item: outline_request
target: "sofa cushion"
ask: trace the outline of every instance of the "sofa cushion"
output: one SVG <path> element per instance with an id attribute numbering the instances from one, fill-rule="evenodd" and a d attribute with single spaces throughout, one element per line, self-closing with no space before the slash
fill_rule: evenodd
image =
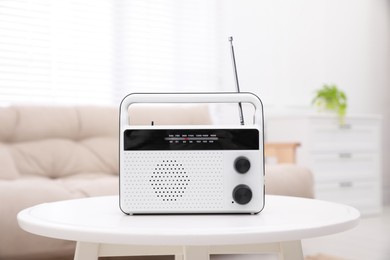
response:
<path id="1" fill-rule="evenodd" d="M 0 108 L 0 179 L 14 179 L 21 175 L 29 175 L 46 176 L 52 178 L 57 178 L 87 172 L 105 172 L 109 174 L 118 174 L 118 109 L 114 107 L 91 107 L 87 106 L 73 107 L 20 106 L 16 107 Z"/>
<path id="2" fill-rule="evenodd" d="M 59 107 L 50 107 L 30 106 L 26 107 L 20 106 L 22 107 L 13 107 L 5 108 L 0 110 L 0 120 L 2 124 L 7 130 L 2 132 L 3 133 L 0 137 L 2 141 L 13 142 L 19 142 L 44 139 L 52 137 L 61 138 L 74 139 L 77 134 L 79 129 L 77 111 L 75 108 L 64 109 Z"/>
<path id="3" fill-rule="evenodd" d="M 181 104 L 177 104 L 173 105 L 169 104 L 134 104 L 129 106 L 129 121 L 131 125 L 150 125 L 152 121 L 156 125 L 207 125 L 212 124 L 212 120 L 210 116 L 209 109 L 208 105 Z"/>
<path id="4" fill-rule="evenodd" d="M 105 172 L 89 172 L 91 173 L 86 173 L 70 176 L 66 178 L 62 178 L 56 181 L 60 183 L 66 190 L 72 194 L 77 194 L 83 197 L 103 196 L 108 195 L 119 195 L 119 178 L 116 176 L 107 176 Z M 119 205 L 118 208 L 119 211 Z"/>
<path id="5" fill-rule="evenodd" d="M 1 124 L 0 135 L 0 141 L 7 142 L 21 142 L 46 139 L 51 138 L 58 138 L 74 140 L 79 140 L 92 137 L 101 136 L 109 136 L 113 137 L 118 134 L 118 109 L 114 107 L 92 107 L 88 106 L 72 107 L 40 106 L 20 106 L 16 107 L 0 108 L 0 120 Z"/>
<path id="6" fill-rule="evenodd" d="M 9 180 L 15 179 L 19 177 L 19 172 L 15 164 L 14 159 L 9 149 L 9 146 L 2 143 L 0 143 L 0 174 L 1 178 L 0 179 Z"/>
<path id="7" fill-rule="evenodd" d="M 21 175 L 29 175 L 46 176 L 52 178 L 56 178 L 88 172 L 104 172 L 108 174 L 118 174 L 118 169 L 117 165 L 118 159 L 118 139 L 107 137 L 96 137 L 86 139 L 78 142 L 68 139 L 49 139 L 26 142 L 21 142 L 11 145 L 9 149 L 12 156 L 17 163 L 17 168 Z"/>
<path id="8" fill-rule="evenodd" d="M 90 107 L 86 106 L 84 107 L 80 107 L 77 109 L 78 119 L 78 134 L 76 138 L 77 140 L 88 139 L 92 137 L 111 137 L 118 138 L 119 134 L 119 108 L 115 107 Z M 116 141 L 119 142 L 119 140 Z"/>

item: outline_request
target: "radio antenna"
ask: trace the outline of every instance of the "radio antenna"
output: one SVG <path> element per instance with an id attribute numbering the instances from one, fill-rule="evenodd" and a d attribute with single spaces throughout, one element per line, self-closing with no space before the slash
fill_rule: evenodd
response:
<path id="1" fill-rule="evenodd" d="M 235 80 L 235 82 L 237 93 L 240 93 L 240 89 L 239 85 L 237 69 L 236 64 L 234 51 L 233 42 L 233 38 L 231 35 L 229 38 L 231 48 L 231 52 L 233 68 Z M 244 125 L 244 119 L 242 105 L 240 101 L 238 104 L 239 110 L 240 124 L 243 125 Z"/>

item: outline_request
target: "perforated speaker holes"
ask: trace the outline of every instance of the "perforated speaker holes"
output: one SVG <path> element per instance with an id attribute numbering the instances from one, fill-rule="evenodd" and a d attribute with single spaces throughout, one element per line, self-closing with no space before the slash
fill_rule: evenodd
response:
<path id="1" fill-rule="evenodd" d="M 163 201 L 170 202 L 176 201 L 180 198 L 182 198 L 190 182 L 190 179 L 182 163 L 177 162 L 177 160 L 163 160 L 162 162 L 156 165 L 151 176 L 149 181 L 157 197 Z"/>

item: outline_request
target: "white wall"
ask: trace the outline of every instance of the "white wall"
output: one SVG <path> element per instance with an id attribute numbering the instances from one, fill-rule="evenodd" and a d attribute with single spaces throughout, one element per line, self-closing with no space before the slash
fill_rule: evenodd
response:
<path id="1" fill-rule="evenodd" d="M 384 119 L 383 132 L 384 146 L 384 154 L 390 154 L 390 139 L 386 133 L 390 132 L 390 18 L 390 3 L 386 0 L 276 0 L 230 0 L 228 7 L 225 6 L 225 21 L 227 28 L 221 46 L 225 46 L 226 58 L 221 79 L 225 89 L 233 92 L 234 88 L 227 38 L 228 35 L 233 35 L 239 74 L 241 90 L 254 92 L 260 96 L 264 103 L 266 113 L 278 109 L 309 108 L 314 91 L 326 83 L 335 83 L 346 92 L 349 99 L 348 113 L 375 113 L 382 114 Z M 384 156 L 384 186 L 386 191 L 385 202 L 390 203 L 390 161 Z"/>

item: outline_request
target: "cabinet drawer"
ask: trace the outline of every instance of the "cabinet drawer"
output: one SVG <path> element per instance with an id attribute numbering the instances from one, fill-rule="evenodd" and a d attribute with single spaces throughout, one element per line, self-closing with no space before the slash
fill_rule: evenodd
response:
<path id="1" fill-rule="evenodd" d="M 311 138 L 312 142 L 311 151 L 335 151 L 350 149 L 348 150 L 369 151 L 376 151 L 380 148 L 378 140 L 379 132 L 379 128 L 376 124 L 370 125 L 361 124 L 357 125 L 349 125 L 341 126 L 337 124 L 332 124 L 326 125 L 322 123 L 318 123 L 311 125 Z"/>
<path id="2" fill-rule="evenodd" d="M 380 212 L 381 208 L 380 186 L 380 182 L 368 181 L 346 181 L 342 182 L 338 182 L 322 184 L 317 184 L 315 190 L 315 198 L 323 200 L 335 201 L 352 206 L 356 208 L 364 214 L 369 214 L 376 213 Z"/>
<path id="3" fill-rule="evenodd" d="M 368 179 L 375 179 L 379 178 L 380 169 L 379 168 L 379 162 L 380 158 L 378 153 L 313 153 L 310 167 L 313 172 L 316 181 L 339 181 L 353 179 L 353 180 Z"/>

